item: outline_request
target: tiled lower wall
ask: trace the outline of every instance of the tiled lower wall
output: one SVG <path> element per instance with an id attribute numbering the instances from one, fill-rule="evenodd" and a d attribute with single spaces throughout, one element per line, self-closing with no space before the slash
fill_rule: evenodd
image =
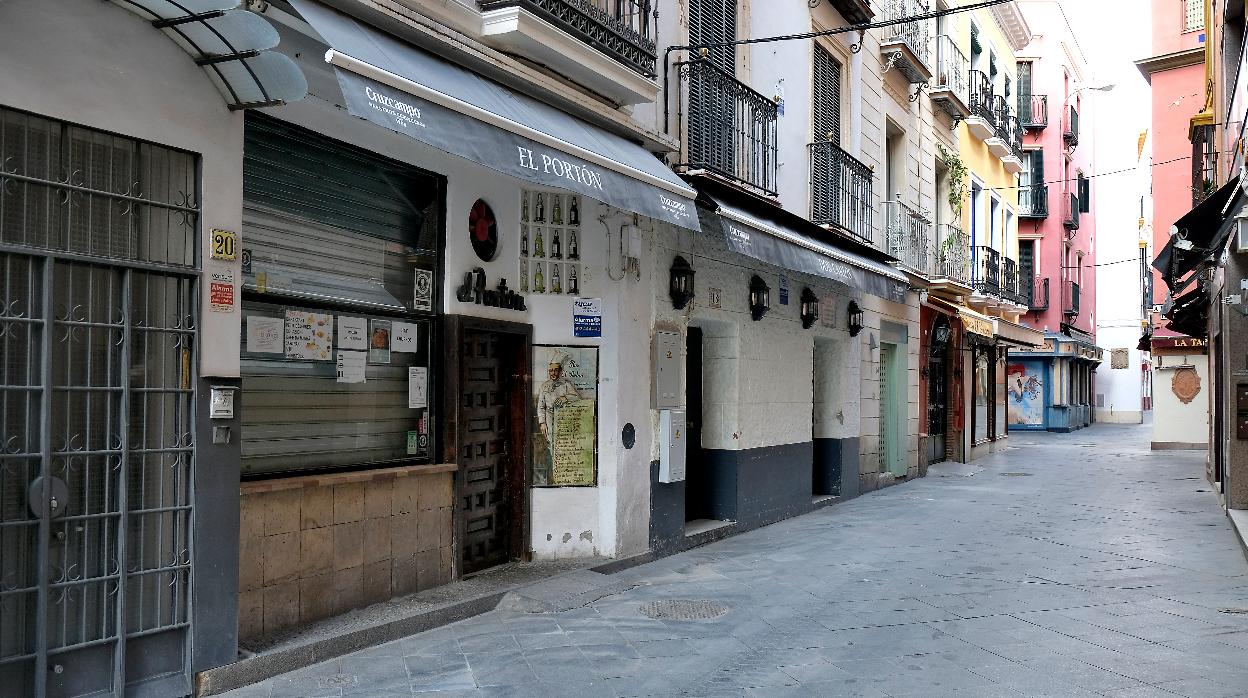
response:
<path id="1" fill-rule="evenodd" d="M 365 475 L 329 476 L 245 483 L 242 490 L 241 516 L 239 637 L 242 644 L 356 608 L 446 583 L 452 578 L 452 530 L 453 472 L 381 471 Z"/>

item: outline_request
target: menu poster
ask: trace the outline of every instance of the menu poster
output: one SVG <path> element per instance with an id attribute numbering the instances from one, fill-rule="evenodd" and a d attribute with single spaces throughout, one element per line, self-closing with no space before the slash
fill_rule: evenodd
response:
<path id="1" fill-rule="evenodd" d="M 338 343 L 339 349 L 366 351 L 368 347 L 368 341 L 367 318 L 338 316 Z"/>
<path id="2" fill-rule="evenodd" d="M 366 363 L 367 353 L 363 351 L 340 350 L 337 353 L 337 383 L 364 383 L 366 379 Z"/>
<path id="3" fill-rule="evenodd" d="M 333 341 L 333 315 L 297 310 L 287 310 L 285 314 L 284 329 L 284 338 L 285 355 L 287 359 L 321 361 L 330 361 Z"/>
<path id="4" fill-rule="evenodd" d="M 391 338 L 392 322 L 387 320 L 369 320 L 368 362 L 375 363 L 389 364 L 391 360 Z"/>
<path id="5" fill-rule="evenodd" d="M 407 353 L 415 353 L 419 351 L 418 336 L 418 325 L 412 323 L 398 322 L 394 322 L 392 330 L 391 343 L 390 347 L 392 352 Z"/>
<path id="6" fill-rule="evenodd" d="M 532 431 L 533 463 L 532 481 L 534 486 L 594 486 L 596 482 L 596 438 L 598 351 L 593 347 L 534 345 L 532 370 L 535 377 L 533 398 L 536 423 Z"/>
<path id="7" fill-rule="evenodd" d="M 409 382 L 408 391 L 408 408 L 413 409 L 420 409 L 428 406 L 427 393 L 427 368 L 414 366 L 408 368 L 408 378 Z"/>
<path id="8" fill-rule="evenodd" d="M 284 322 L 282 318 L 268 317 L 250 314 L 247 318 L 247 351 L 251 353 L 263 353 L 280 354 L 284 353 L 283 338 L 283 326 Z"/>

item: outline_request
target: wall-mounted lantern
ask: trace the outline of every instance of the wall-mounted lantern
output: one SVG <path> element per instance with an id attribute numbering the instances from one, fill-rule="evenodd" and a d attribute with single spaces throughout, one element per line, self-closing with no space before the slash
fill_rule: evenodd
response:
<path id="1" fill-rule="evenodd" d="M 946 323 L 940 323 L 934 328 L 932 337 L 933 341 L 936 345 L 944 345 L 949 341 L 952 331 L 951 327 Z"/>
<path id="2" fill-rule="evenodd" d="M 676 256 L 670 269 L 670 295 L 674 309 L 679 310 L 684 309 L 694 297 L 694 283 L 695 271 L 683 257 Z"/>
<path id="3" fill-rule="evenodd" d="M 819 298 L 808 288 L 804 288 L 800 298 L 800 317 L 803 328 L 810 328 L 819 318 Z"/>
<path id="4" fill-rule="evenodd" d="M 864 327 L 864 313 L 855 301 L 850 301 L 847 310 L 848 315 L 847 326 L 850 336 L 855 337 L 859 334 Z"/>
<path id="5" fill-rule="evenodd" d="M 767 313 L 770 307 L 769 292 L 769 287 L 759 276 L 755 275 L 751 279 L 749 287 L 749 306 L 753 320 L 758 321 Z"/>

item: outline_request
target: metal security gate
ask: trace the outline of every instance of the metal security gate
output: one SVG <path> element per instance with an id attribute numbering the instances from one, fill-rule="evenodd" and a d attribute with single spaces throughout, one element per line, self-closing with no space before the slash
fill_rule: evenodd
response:
<path id="1" fill-rule="evenodd" d="M 195 357 L 197 314 L 195 254 L 198 225 L 198 161 L 191 154 L 0 108 L 0 389 L 0 688 L 0 694 L 21 696 L 144 695 L 175 696 L 189 694 L 189 641 Z"/>

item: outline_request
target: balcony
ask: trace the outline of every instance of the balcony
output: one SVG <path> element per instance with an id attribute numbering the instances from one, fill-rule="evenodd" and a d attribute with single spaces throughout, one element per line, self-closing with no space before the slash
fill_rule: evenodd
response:
<path id="1" fill-rule="evenodd" d="M 621 104 L 627 105 L 653 102 L 657 99 L 655 30 L 651 0 L 482 0 L 478 3 L 481 10 L 482 40 L 489 45 L 550 67 L 559 73 Z M 568 44 L 567 35 L 580 39 L 580 44 Z"/>
<path id="2" fill-rule="evenodd" d="M 1028 129 L 1041 130 L 1047 127 L 1048 121 L 1048 110 L 1047 95 L 1031 95 L 1029 99 L 1020 100 L 1020 120 L 1023 128 Z"/>
<path id="3" fill-rule="evenodd" d="M 682 125 L 683 161 L 674 166 L 679 171 L 689 173 L 710 173 L 768 196 L 776 196 L 777 160 L 777 105 L 773 100 L 752 89 L 703 58 L 675 63 L 682 84 L 678 117 Z"/>
<path id="4" fill-rule="evenodd" d="M 1064 201 L 1065 208 L 1063 219 L 1063 224 L 1067 229 L 1076 230 L 1080 228 L 1080 208 L 1078 196 L 1072 193 Z"/>
<path id="5" fill-rule="evenodd" d="M 1010 139 L 1008 116 L 1010 112 L 1007 100 L 999 95 L 995 95 L 990 103 L 993 131 L 991 135 L 984 141 L 989 150 L 994 156 L 1003 159 L 1011 154 Z"/>
<path id="6" fill-rule="evenodd" d="M 1030 312 L 1039 312 L 1047 310 L 1049 306 L 1049 278 L 1037 278 L 1034 281 L 1032 294 L 1028 303 L 1028 308 Z"/>
<path id="7" fill-rule="evenodd" d="M 1020 187 L 1018 194 L 1018 215 L 1023 218 L 1043 219 L 1048 217 L 1048 196 L 1047 185 L 1040 184 Z"/>
<path id="8" fill-rule="evenodd" d="M 874 245 L 874 236 L 872 222 L 872 203 L 873 171 L 867 166 L 851 156 L 831 141 L 808 144 L 810 159 L 811 221 L 819 225 L 834 226 L 869 244 Z"/>
<path id="9" fill-rule="evenodd" d="M 1075 106 L 1070 106 L 1067 112 L 1063 114 L 1063 139 L 1067 145 L 1073 147 L 1078 144 L 1079 134 L 1079 116 Z"/>
<path id="10" fill-rule="evenodd" d="M 1080 285 L 1073 281 L 1065 281 L 1063 289 L 1063 315 L 1078 316 L 1080 312 Z"/>
<path id="11" fill-rule="evenodd" d="M 968 73 L 969 93 L 970 101 L 968 105 L 971 114 L 966 120 L 967 127 L 972 135 L 983 142 L 995 136 L 996 118 L 993 108 L 993 90 L 992 83 L 988 76 L 981 71 L 971 69 Z"/>
<path id="12" fill-rule="evenodd" d="M 894 24 L 884 27 L 884 38 L 880 45 L 881 55 L 907 77 L 910 83 L 927 83 L 932 79 L 928 21 L 913 21 Z M 928 12 L 928 7 L 917 0 L 882 0 L 884 21 L 899 20 Z"/>
<path id="13" fill-rule="evenodd" d="M 1192 207 L 1197 206 L 1217 189 L 1216 180 L 1217 175 L 1218 155 L 1215 149 L 1215 134 L 1213 124 L 1192 127 Z"/>
<path id="14" fill-rule="evenodd" d="M 989 295 L 1000 296 L 1001 292 L 1001 255 L 997 250 L 986 246 L 974 246 L 972 287 L 978 293 Z"/>
<path id="15" fill-rule="evenodd" d="M 1003 142 L 1005 149 L 1004 154 L 998 154 L 1006 170 L 1011 174 L 1016 174 L 1022 170 L 1022 131 L 1018 117 L 1012 113 L 1006 100 L 998 98 L 997 122 L 996 137 Z M 987 142 L 991 151 L 998 152 L 993 148 L 994 138 Z"/>
<path id="16" fill-rule="evenodd" d="M 968 60 L 951 36 L 940 35 L 936 39 L 936 61 L 934 81 L 929 93 L 932 102 L 948 114 L 952 119 L 961 120 L 970 115 L 968 77 Z"/>
<path id="17" fill-rule="evenodd" d="M 1006 257 L 1002 257 L 1000 278 L 1001 284 L 1001 298 L 1021 304 L 1025 301 L 1021 290 L 1019 273 L 1017 261 Z"/>
<path id="18" fill-rule="evenodd" d="M 830 0 L 829 4 L 840 13 L 847 22 L 855 24 L 871 22 L 875 15 L 870 6 L 869 0 Z"/>
<path id="19" fill-rule="evenodd" d="M 942 224 L 937 227 L 938 243 L 936 247 L 936 266 L 934 273 L 936 277 L 944 278 L 964 286 L 969 286 L 971 279 L 969 259 L 970 253 L 969 237 L 959 228 L 949 224 Z"/>
<path id="20" fill-rule="evenodd" d="M 930 275 L 933 269 L 930 242 L 931 222 L 923 215 L 898 200 L 884 201 L 886 242 L 888 254 L 896 258 L 911 270 L 920 274 Z"/>

